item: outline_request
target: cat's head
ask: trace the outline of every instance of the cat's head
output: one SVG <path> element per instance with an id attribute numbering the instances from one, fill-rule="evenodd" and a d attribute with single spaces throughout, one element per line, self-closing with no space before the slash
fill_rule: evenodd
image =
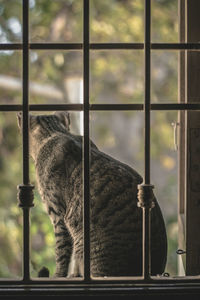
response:
<path id="1" fill-rule="evenodd" d="M 31 155 L 34 159 L 35 153 L 36 150 L 44 143 L 46 139 L 50 138 L 53 135 L 60 132 L 61 133 L 65 133 L 69 131 L 70 131 L 70 116 L 68 112 L 55 112 L 57 113 L 46 115 L 35 115 L 29 114 L 29 129 L 30 145 L 30 149 Z M 18 113 L 17 117 L 20 130 L 22 130 L 22 113 Z"/>

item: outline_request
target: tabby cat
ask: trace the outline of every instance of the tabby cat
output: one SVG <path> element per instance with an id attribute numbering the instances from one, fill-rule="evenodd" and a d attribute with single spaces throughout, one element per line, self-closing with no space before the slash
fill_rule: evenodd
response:
<path id="1" fill-rule="evenodd" d="M 35 164 L 38 188 L 42 199 L 45 204 L 54 227 L 56 246 L 55 252 L 56 260 L 56 277 L 83 276 L 83 235 L 82 231 L 83 211 L 82 174 L 83 170 L 82 161 L 82 151 L 83 137 L 70 133 L 70 117 L 68 112 L 58 112 L 51 115 L 30 115 L 30 152 Z M 142 178 L 135 170 L 100 151 L 91 140 L 90 147 L 91 151 L 90 174 L 90 206 L 91 272 L 92 276 L 137 276 L 142 274 L 142 209 L 137 207 L 137 185 L 142 183 Z M 156 204 L 152 211 L 152 239 L 151 243 L 152 255 L 152 275 L 162 274 L 165 268 L 167 252 L 167 242 L 165 226 L 161 211 L 156 200 Z M 21 114 L 18 118 L 19 126 L 21 123 Z"/>

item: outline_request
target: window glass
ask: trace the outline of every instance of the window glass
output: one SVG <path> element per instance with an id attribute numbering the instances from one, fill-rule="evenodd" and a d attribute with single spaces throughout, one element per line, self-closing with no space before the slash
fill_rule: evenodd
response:
<path id="1" fill-rule="evenodd" d="M 8 43 L 21 42 L 22 38 L 22 0 L 13 0 L 9 1 L 5 0 L 0 1 L 0 43 Z"/>
<path id="2" fill-rule="evenodd" d="M 80 51 L 52 51 L 31 51 L 30 56 L 30 102 L 33 103 L 53 104 L 60 103 L 83 103 L 83 95 L 82 52 Z"/>
<path id="3" fill-rule="evenodd" d="M 91 103 L 111 103 L 115 104 L 120 103 L 139 103 L 143 102 L 144 96 L 144 67 L 143 69 L 144 62 L 143 51 L 137 51 L 126 50 L 122 51 L 117 50 L 113 51 L 97 51 L 91 53 L 91 82 L 90 86 L 91 94 Z"/>
<path id="4" fill-rule="evenodd" d="M 17 185 L 21 184 L 22 180 L 22 166 L 21 143 L 21 137 L 17 125 L 16 113 L 5 113 L 1 112 L 0 115 L 0 184 L 0 192 L 1 196 L 0 201 L 0 239 L 1 243 L 0 250 L 0 278 L 20 278 L 22 275 L 22 225 L 23 227 L 22 210 L 18 206 L 16 194 L 17 194 Z"/>
<path id="5" fill-rule="evenodd" d="M 151 34 L 152 32 L 152 42 L 161 43 L 172 43 L 179 42 L 178 26 L 178 0 L 152 0 L 151 3 L 152 27 Z"/>
<path id="6" fill-rule="evenodd" d="M 144 171 L 143 158 L 144 153 L 143 130 L 143 113 L 141 112 L 122 111 L 118 112 L 108 112 L 104 111 L 102 112 L 91 112 L 90 114 L 91 138 L 99 149 L 124 163 L 129 165 L 136 170 L 143 176 Z"/>
<path id="7" fill-rule="evenodd" d="M 21 103 L 22 93 L 22 59 L 21 53 L 19 51 L 7 50 L 5 51 L 0 51 L 0 100 L 0 104 L 16 104 Z"/>
<path id="8" fill-rule="evenodd" d="M 30 33 L 32 42 L 39 42 L 64 43 L 69 42 L 73 43 L 82 41 L 82 6 L 83 0 L 59 0 L 55 1 L 43 0 L 30 0 Z"/>
<path id="9" fill-rule="evenodd" d="M 151 62 L 151 84 L 152 92 L 151 90 L 152 103 L 161 102 L 159 103 L 170 102 L 178 102 L 178 51 L 164 51 L 157 50 L 152 52 Z"/>
<path id="10" fill-rule="evenodd" d="M 99 43 L 112 42 L 123 42 L 127 43 L 134 42 L 142 42 L 144 39 L 143 31 L 144 29 L 143 19 L 144 9 L 144 0 L 124 0 L 126 1 L 112 0 L 108 1 L 104 0 L 99 1 L 97 0 L 91 0 L 91 41 Z"/>

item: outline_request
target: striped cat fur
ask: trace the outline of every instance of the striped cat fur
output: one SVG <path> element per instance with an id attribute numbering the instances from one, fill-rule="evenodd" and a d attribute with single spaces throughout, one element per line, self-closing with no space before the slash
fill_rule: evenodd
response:
<path id="1" fill-rule="evenodd" d="M 56 270 L 54 277 L 70 277 L 83 276 L 83 196 L 82 175 L 83 171 L 82 154 L 83 137 L 70 133 L 70 115 L 66 112 L 58 112 L 51 115 L 30 115 L 30 152 L 35 164 L 37 182 L 40 195 L 50 217 L 54 228 L 56 245 L 55 246 Z M 90 230 L 91 272 L 92 276 L 142 276 L 142 209 L 137 207 L 137 185 L 142 183 L 142 177 L 134 170 L 125 164 L 100 151 L 91 140 L 90 149 Z M 151 245 L 152 257 L 151 261 L 152 275 L 162 274 L 165 269 L 167 254 L 167 241 L 165 225 L 158 203 L 155 198 L 156 207 L 152 209 L 151 228 Z M 21 127 L 21 115 L 18 115 L 18 122 Z"/>

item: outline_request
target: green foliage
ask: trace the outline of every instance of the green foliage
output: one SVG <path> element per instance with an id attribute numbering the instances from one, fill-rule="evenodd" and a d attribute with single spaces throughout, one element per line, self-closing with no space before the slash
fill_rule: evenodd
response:
<path id="1" fill-rule="evenodd" d="M 19 133 L 16 124 L 15 113 L 0 113 L 0 126 L 1 130 L 0 147 L 0 189 L 1 193 L 0 204 L 0 239 L 1 243 L 0 252 L 0 273 L 1 277 L 17 277 L 21 276 L 21 259 L 22 251 L 21 247 L 22 243 L 22 212 L 18 207 L 16 194 L 17 190 L 17 186 L 21 181 L 21 152 L 19 140 Z"/>
<path id="2" fill-rule="evenodd" d="M 37 192 L 35 192 L 35 198 L 34 200 L 35 206 L 31 213 L 31 247 L 32 251 L 31 254 L 32 272 L 32 276 L 37 277 L 38 272 L 42 266 L 48 266 L 51 275 L 53 275 L 55 268 L 55 263 L 54 252 L 55 242 L 53 232 L 53 228 L 49 218 L 44 208 L 40 198 Z"/>
<path id="3" fill-rule="evenodd" d="M 133 51 L 129 50 L 123 51 L 115 51 L 114 52 L 106 51 L 100 51 L 92 53 L 91 58 L 91 101 L 95 103 L 131 103 L 135 102 L 140 103 L 143 101 L 144 95 L 143 82 L 144 74 L 142 66 L 144 57 L 143 56 L 143 51 Z"/>
<path id="4" fill-rule="evenodd" d="M 30 11 L 31 35 L 31 40 L 34 42 L 80 42 L 82 39 L 82 0 L 62 0 L 56 1 L 40 0 L 36 0 L 32 2 Z"/>
<path id="5" fill-rule="evenodd" d="M 152 4 L 152 41 L 155 42 L 161 42 L 159 43 L 166 42 L 171 43 L 178 42 L 178 1 L 174 0 L 151 0 Z"/>
<path id="6" fill-rule="evenodd" d="M 0 32 L 0 36 L 1 42 L 17 42 L 21 41 L 22 37 L 22 33 L 20 29 L 21 23 L 22 25 L 22 10 L 21 8 L 22 0 L 12 0 L 10 1 L 6 0 L 2 0 L 0 3 L 0 25 L 1 29 Z"/>
<path id="7" fill-rule="evenodd" d="M 20 277 L 22 272 L 22 211 L 17 205 L 16 189 L 17 185 L 22 183 L 22 154 L 21 137 L 17 125 L 15 113 L 0 113 L 0 245 L 0 277 Z M 92 51 L 90 67 L 91 73 L 91 103 L 144 103 L 144 50 L 138 50 L 117 51 Z M 83 74 L 83 61 L 82 51 L 41 51 L 30 50 L 30 103 L 58 103 L 81 102 L 81 86 Z M 176 274 L 176 261 L 175 252 L 177 245 L 176 203 L 177 199 L 176 173 L 177 169 L 176 155 L 173 151 L 173 131 L 171 127 L 171 122 L 177 120 L 177 114 L 170 112 L 153 112 L 152 117 L 151 145 L 152 163 L 152 178 L 156 187 L 156 194 L 163 210 L 168 230 L 169 256 L 167 269 L 171 274 Z M 144 165 L 143 112 L 91 112 L 91 135 L 96 144 L 104 151 L 133 166 L 143 174 Z M 91 0 L 90 32 L 91 42 L 144 42 L 144 0 Z M 35 42 L 82 42 L 83 30 L 83 22 L 82 0 L 30 0 L 30 41 Z M 41 266 L 47 266 L 52 276 L 55 268 L 53 227 L 35 188 L 35 205 L 31 210 L 31 264 L 32 276 L 36 276 Z M 177 101 L 177 72 L 178 58 L 175 52 L 165 52 L 153 51 L 152 56 L 152 102 L 171 101 Z M 20 51 L 0 51 L 0 103 L 21 103 L 22 93 L 21 89 L 22 57 Z M 178 42 L 178 33 L 177 0 L 152 0 L 152 38 L 154 42 Z M 0 4 L 0 42 L 20 42 L 22 35 L 21 27 L 22 21 L 22 0 L 3 0 Z M 35 174 L 32 162 L 30 166 L 31 180 L 35 184 Z M 6 79 L 6 84 L 1 83 L 2 78 Z M 76 122 L 78 117 L 73 117 Z"/>
<path id="8" fill-rule="evenodd" d="M 144 0 L 131 0 L 119 1 L 113 0 L 109 1 L 103 0 L 101 1 L 95 0 L 91 2 L 91 40 L 94 42 L 141 42 L 145 39 L 143 35 L 144 29 L 143 15 L 144 13 Z"/>
<path id="9" fill-rule="evenodd" d="M 0 103 L 7 104 L 17 104 L 21 102 L 22 94 L 21 88 L 22 86 L 22 59 L 20 51 L 0 51 L 0 66 L 1 70 L 0 87 L 1 98 L 0 99 Z M 18 88 L 17 89 L 13 87 L 13 83 L 9 84 L 9 82 L 7 76 L 12 79 L 16 79 L 16 84 L 17 82 Z M 5 81 L 1 82 L 2 78 Z"/>

